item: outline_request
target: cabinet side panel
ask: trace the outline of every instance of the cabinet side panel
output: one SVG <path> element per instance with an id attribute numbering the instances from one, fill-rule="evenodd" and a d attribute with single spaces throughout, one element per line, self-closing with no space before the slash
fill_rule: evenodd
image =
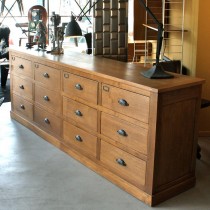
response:
<path id="1" fill-rule="evenodd" d="M 197 97 L 183 99 L 176 102 L 170 104 L 166 104 L 160 108 L 158 124 L 156 144 L 155 165 L 155 193 L 159 192 L 170 186 L 173 186 L 187 179 L 194 177 L 194 171 L 195 147 L 197 146 L 195 136 L 197 127 L 195 123 L 197 118 L 198 110 L 198 101 L 199 101 Z"/>

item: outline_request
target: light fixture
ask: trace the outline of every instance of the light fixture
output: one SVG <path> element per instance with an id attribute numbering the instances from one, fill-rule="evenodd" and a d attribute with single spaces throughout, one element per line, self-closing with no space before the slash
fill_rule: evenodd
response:
<path id="1" fill-rule="evenodd" d="M 164 27 L 163 29 L 163 24 L 159 22 L 155 16 L 152 12 L 146 5 L 144 1 L 145 0 L 139 0 L 140 3 L 148 13 L 154 21 L 158 26 L 157 44 L 156 55 L 156 62 L 154 66 L 150 69 L 146 71 L 142 72 L 142 75 L 147 78 L 154 79 L 164 79 L 173 78 L 174 76 L 164 71 L 164 70 L 159 61 L 160 54 L 162 46 L 163 35 Z"/>
<path id="2" fill-rule="evenodd" d="M 82 17 L 86 17 L 89 22 L 91 23 L 90 19 L 85 15 L 101 0 L 97 0 L 92 4 L 91 0 L 88 0 L 84 8 L 81 8 L 80 4 L 75 0 L 75 1 L 80 9 L 81 11 L 79 15 L 77 16 L 74 15 L 72 11 L 71 14 L 71 21 L 67 24 L 65 33 L 65 37 L 73 37 L 74 39 L 75 45 L 78 46 L 78 44 L 77 37 L 82 36 L 84 36 L 86 40 L 87 46 L 86 54 L 92 54 L 92 33 L 87 33 L 83 35 L 80 27 L 76 20 L 82 21 Z M 89 7 L 87 11 L 85 13 L 85 9 L 89 4 Z"/>
<path id="3" fill-rule="evenodd" d="M 76 22 L 75 17 L 72 13 L 71 20 L 67 25 L 65 35 L 65 37 L 75 37 L 82 36 L 82 31 L 78 23 Z"/>

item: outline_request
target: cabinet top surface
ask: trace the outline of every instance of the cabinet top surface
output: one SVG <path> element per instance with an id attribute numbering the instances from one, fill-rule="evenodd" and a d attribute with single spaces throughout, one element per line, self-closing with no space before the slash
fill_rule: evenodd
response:
<path id="1" fill-rule="evenodd" d="M 149 67 L 145 67 L 141 64 L 128 63 L 114 60 L 106 58 L 73 52 L 68 52 L 61 55 L 52 55 L 52 54 L 40 51 L 36 51 L 35 49 L 31 49 L 19 48 L 13 46 L 9 48 L 12 55 L 23 56 L 23 58 L 35 60 L 33 61 L 38 62 L 46 63 L 46 66 L 50 61 L 51 64 L 58 65 L 76 70 L 87 73 L 97 76 L 115 80 L 116 81 L 123 82 L 127 84 L 147 90 L 155 92 L 163 92 L 175 89 L 182 88 L 195 85 L 204 83 L 204 79 L 197 78 L 178 74 L 173 74 L 175 78 L 169 79 L 148 79 L 141 75 L 141 72 L 149 69 Z"/>

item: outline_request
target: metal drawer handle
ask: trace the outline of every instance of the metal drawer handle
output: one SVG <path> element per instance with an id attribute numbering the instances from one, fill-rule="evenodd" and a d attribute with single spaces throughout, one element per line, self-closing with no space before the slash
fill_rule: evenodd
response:
<path id="1" fill-rule="evenodd" d="M 15 57 L 13 55 L 12 58 L 13 62 L 15 59 Z"/>
<path id="2" fill-rule="evenodd" d="M 43 75 L 45 78 L 49 78 L 49 74 L 48 73 L 44 73 Z"/>
<path id="3" fill-rule="evenodd" d="M 75 87 L 77 90 L 83 90 L 82 86 L 80 84 L 76 84 Z"/>
<path id="4" fill-rule="evenodd" d="M 81 137 L 82 136 L 76 135 L 75 137 L 75 141 L 76 140 L 80 142 L 82 142 L 83 141 Z"/>
<path id="5" fill-rule="evenodd" d="M 120 105 L 125 106 L 129 106 L 128 102 L 127 101 L 123 99 L 119 99 L 118 102 Z"/>
<path id="6" fill-rule="evenodd" d="M 48 96 L 45 96 L 43 97 L 45 101 L 49 101 L 50 100 Z"/>
<path id="7" fill-rule="evenodd" d="M 44 121 L 46 124 L 50 124 L 50 122 L 48 118 L 45 118 Z"/>
<path id="8" fill-rule="evenodd" d="M 126 135 L 127 137 L 127 134 L 125 130 L 121 129 L 117 131 L 118 134 L 125 137 Z"/>
<path id="9" fill-rule="evenodd" d="M 24 67 L 22 64 L 20 65 L 19 66 L 20 69 L 24 69 Z"/>
<path id="10" fill-rule="evenodd" d="M 25 110 L 25 107 L 22 103 L 20 106 L 21 109 Z"/>
<path id="11" fill-rule="evenodd" d="M 83 115 L 80 110 L 76 110 L 75 113 L 76 115 L 82 117 L 80 116 L 84 116 Z"/>
<path id="12" fill-rule="evenodd" d="M 39 68 L 39 65 L 37 64 L 35 64 L 35 68 Z"/>
<path id="13" fill-rule="evenodd" d="M 24 86 L 22 85 L 19 86 L 20 89 L 24 89 Z"/>
<path id="14" fill-rule="evenodd" d="M 124 166 L 126 166 L 126 164 L 124 160 L 120 158 L 117 158 L 116 161 L 119 165 Z"/>

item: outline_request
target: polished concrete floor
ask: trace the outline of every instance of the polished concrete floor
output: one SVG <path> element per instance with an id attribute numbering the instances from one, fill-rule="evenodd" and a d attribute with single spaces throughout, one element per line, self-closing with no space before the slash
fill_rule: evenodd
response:
<path id="1" fill-rule="evenodd" d="M 0 210 L 147 210 L 151 208 L 122 190 L 108 181 L 87 168 L 61 151 L 42 139 L 38 136 L 15 121 L 10 119 L 9 111 L 10 109 L 10 103 L 4 103 L 0 108 Z M 210 138 L 200 138 L 199 141 L 202 148 L 202 159 L 197 161 L 197 170 L 196 168 L 197 183 L 195 187 L 153 208 L 160 210 L 190 210 L 210 210 Z"/>

